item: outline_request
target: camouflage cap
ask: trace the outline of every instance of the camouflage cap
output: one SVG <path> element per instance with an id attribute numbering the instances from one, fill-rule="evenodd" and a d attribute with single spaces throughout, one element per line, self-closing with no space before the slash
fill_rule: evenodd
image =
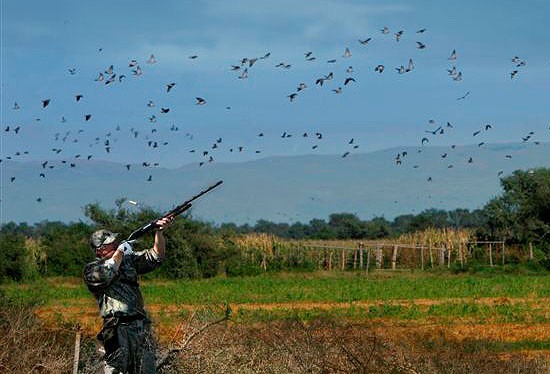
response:
<path id="1" fill-rule="evenodd" d="M 116 237 L 117 237 L 118 233 L 113 233 L 108 230 L 102 229 L 94 232 L 91 236 L 90 241 L 90 245 L 93 249 L 97 249 L 103 245 L 105 244 L 109 244 L 115 241 Z"/>

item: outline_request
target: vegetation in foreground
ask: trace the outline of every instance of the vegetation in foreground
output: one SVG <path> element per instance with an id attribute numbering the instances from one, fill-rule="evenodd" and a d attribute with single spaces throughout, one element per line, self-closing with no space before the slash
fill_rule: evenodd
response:
<path id="1" fill-rule="evenodd" d="M 161 367 L 160 373 L 256 373 L 260 372 L 271 373 L 336 373 L 340 372 L 359 373 L 473 373 L 547 373 L 550 368 L 548 341 L 524 339 L 515 340 L 491 339 L 483 336 L 483 326 L 478 326 L 480 334 L 473 338 L 462 339 L 454 334 L 452 325 L 429 326 L 414 328 L 377 324 L 367 321 L 349 321 L 344 319 L 323 317 L 305 321 L 295 318 L 258 322 L 252 324 L 229 320 L 202 330 L 211 315 L 204 314 L 184 319 L 182 323 L 171 331 L 172 341 L 162 343 L 159 348 L 161 356 L 172 349 L 177 341 L 200 331 L 174 358 Z M 0 344 L 7 348 L 0 351 L 0 368 L 5 372 L 71 373 L 72 368 L 74 340 L 78 326 L 70 325 L 51 326 L 38 319 L 31 309 L 4 304 L 0 311 Z M 99 361 L 94 339 L 84 334 L 80 350 L 79 373 L 96 373 Z"/>

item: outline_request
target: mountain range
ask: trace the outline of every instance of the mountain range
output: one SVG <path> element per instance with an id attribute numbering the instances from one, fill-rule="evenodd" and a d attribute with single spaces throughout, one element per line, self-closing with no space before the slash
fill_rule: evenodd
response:
<path id="1" fill-rule="evenodd" d="M 311 155 L 267 157 L 245 162 L 233 163 L 213 162 L 202 165 L 190 164 L 173 169 L 133 164 L 128 171 L 124 164 L 98 160 L 77 160 L 74 167 L 59 160 L 50 160 L 44 169 L 41 165 L 43 161 L 25 161 L 3 160 L 1 164 L 1 222 L 79 221 L 87 221 L 83 208 L 88 203 L 98 203 L 106 209 L 115 208 L 115 199 L 124 198 L 138 202 L 137 207 L 126 202 L 128 209 L 139 209 L 139 205 L 152 207 L 160 211 L 166 211 L 219 180 L 224 180 L 223 185 L 197 201 L 191 211 L 194 217 L 217 224 L 222 222 L 253 223 L 262 218 L 277 222 L 307 222 L 313 218 L 327 218 L 330 213 L 345 212 L 355 213 L 364 220 L 380 215 L 390 220 L 401 214 L 416 213 L 429 208 L 451 209 L 458 208 L 474 209 L 481 207 L 490 199 L 501 193 L 500 178 L 510 174 L 515 170 L 550 166 L 550 143 L 505 143 L 480 146 L 472 145 L 449 147 L 401 147 L 366 153 L 351 153 L 345 157 L 341 155 Z M 396 163 L 398 153 L 401 164 Z"/>

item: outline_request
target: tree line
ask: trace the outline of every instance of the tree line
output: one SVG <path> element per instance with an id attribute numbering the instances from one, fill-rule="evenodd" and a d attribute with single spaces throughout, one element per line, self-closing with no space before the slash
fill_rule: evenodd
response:
<path id="1" fill-rule="evenodd" d="M 550 168 L 541 168 L 527 171 L 519 170 L 501 180 L 502 194 L 492 199 L 478 210 L 456 209 L 448 211 L 430 208 L 418 214 L 401 215 L 390 221 L 380 216 L 365 221 L 350 213 L 333 213 L 327 219 L 313 219 L 306 223 L 278 223 L 260 219 L 254 225 L 227 223 L 216 225 L 194 219 L 189 215 L 179 217 L 167 232 L 167 259 L 158 274 L 165 277 L 186 278 L 213 277 L 221 272 L 231 275 L 253 274 L 259 271 L 259 265 L 253 263 L 238 250 L 235 239 L 238 235 L 250 233 L 270 233 L 282 238 L 297 239 L 384 239 L 432 228 L 472 229 L 479 240 L 504 240 L 508 243 L 535 245 L 541 256 L 541 261 L 550 269 Z M 162 214 L 147 207 L 135 212 L 125 208 L 125 198 L 116 200 L 114 209 L 106 209 L 97 204 L 88 204 L 83 210 L 90 223 L 83 222 L 69 223 L 45 221 L 33 224 L 8 222 L 0 227 L 0 280 L 20 280 L 62 275 L 80 276 L 83 266 L 95 257 L 88 244 L 91 233 L 100 228 L 108 228 L 125 238 L 136 228 Z M 310 267 L 305 258 L 289 264 L 280 264 L 276 270 L 306 269 Z M 136 250 L 152 247 L 152 235 L 138 242 Z"/>

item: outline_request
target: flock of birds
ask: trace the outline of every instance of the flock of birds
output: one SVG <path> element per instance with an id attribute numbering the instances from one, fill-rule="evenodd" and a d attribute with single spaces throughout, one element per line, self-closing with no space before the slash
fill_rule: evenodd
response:
<path id="1" fill-rule="evenodd" d="M 285 96 L 291 103 L 298 101 L 300 96 L 313 87 L 324 90 L 328 85 L 333 95 L 342 95 L 347 87 L 358 82 L 358 78 L 354 74 L 354 69 L 350 62 L 353 56 L 351 47 L 345 47 L 341 57 L 324 60 L 328 71 L 311 82 L 296 82 L 295 88 Z M 162 140 L 158 137 L 159 129 L 155 127 L 161 116 L 170 112 L 171 107 L 159 105 L 152 100 L 148 100 L 144 105 L 151 111 L 145 120 L 154 127 L 133 127 L 129 129 L 128 138 L 139 142 L 147 149 L 155 150 L 168 145 L 170 141 Z M 129 60 L 126 71 L 117 71 L 113 64 L 98 72 L 94 81 L 97 85 L 109 86 L 124 83 L 128 76 L 138 80 L 146 71 L 145 67 L 160 63 L 154 54 L 150 54 L 144 65 L 135 59 Z M 240 80 L 248 79 L 258 64 L 269 64 L 272 57 L 269 51 L 260 57 L 245 57 L 227 68 Z M 71 158 L 54 161 L 45 159 L 41 164 L 41 170 L 37 173 L 40 178 L 46 178 L 48 171 L 63 165 L 74 169 L 81 160 L 89 160 L 99 155 L 93 152 L 86 154 L 78 153 Z M 428 120 L 428 127 L 420 140 L 418 152 L 435 137 L 443 136 L 454 129 L 454 125 L 447 121 L 438 124 L 435 120 Z M 111 152 L 115 142 L 120 138 L 121 126 L 118 125 L 102 136 L 95 137 L 89 144 L 89 149 L 100 148 L 107 154 Z M 187 151 L 200 156 L 199 166 L 214 162 L 216 154 L 225 144 L 222 137 L 216 137 L 206 149 L 192 148 Z M 77 143 L 81 141 L 84 129 L 55 133 L 54 140 L 56 146 L 51 148 L 52 156 L 60 155 L 64 150 L 63 145 L 68 142 Z M 448 64 L 447 73 L 452 81 L 459 82 L 463 80 L 463 73 L 457 64 L 458 60 L 458 52 L 454 48 L 447 57 Z M 294 134 L 284 130 L 279 137 L 285 140 L 293 136 L 312 139 L 311 149 L 316 150 L 324 137 L 323 133 L 316 131 L 307 131 Z M 410 57 L 405 63 L 393 68 L 394 74 L 409 74 L 415 70 L 415 61 Z M 517 55 L 511 59 L 513 69 L 510 74 L 511 79 L 515 79 L 527 63 Z M 28 125 L 12 124 L 4 126 L 4 134 L 20 135 Z M 345 62 L 345 76 L 339 79 L 339 83 L 332 83 L 338 78 L 330 66 L 337 66 L 340 58 Z M 148 168 L 160 166 L 158 162 L 144 160 L 137 164 L 125 164 L 126 171 L 136 167 Z M 340 156 L 344 159 L 360 146 L 354 137 L 347 141 L 349 148 Z M 234 144 L 224 147 L 230 152 L 239 153 L 248 151 L 247 144 Z M 485 132 L 493 131 L 493 125 L 485 124 L 471 135 L 475 138 L 481 138 Z M 303 58 L 306 63 L 318 63 L 321 59 L 311 51 L 305 51 Z M 397 166 L 403 165 L 409 152 L 403 151 L 395 155 L 394 161 Z M 389 69 L 381 62 L 372 66 L 372 71 L 379 74 L 387 74 Z M 292 68 L 292 64 L 286 61 L 279 61 L 275 64 L 270 64 L 276 69 L 288 70 Z M 3 159 L 10 160 L 29 155 L 29 151 L 25 150 L 9 155 L 3 155 Z M 167 82 L 164 87 L 165 94 L 169 94 L 178 88 L 177 82 Z M 54 103 L 51 98 L 44 98 L 39 105 L 44 112 Z M 358 40 L 359 48 L 366 48 L 373 40 L 373 36 Z M 405 30 L 399 30 L 392 34 L 397 44 L 402 42 Z M 86 94 L 78 93 L 74 95 L 74 103 L 86 102 Z M 196 96 L 194 103 L 198 106 L 208 105 L 207 99 Z M 422 41 L 415 41 L 415 47 L 420 51 L 430 48 Z M 523 142 L 531 141 L 536 132 L 531 131 L 521 138 Z M 93 113 L 82 113 L 84 123 L 93 121 Z M 380 30 L 382 37 L 392 37 L 390 29 L 385 27 Z M 169 139 L 175 139 L 175 134 L 181 130 L 173 123 L 168 131 L 175 133 Z M 441 159 L 446 159 L 456 146 L 452 144 L 449 150 L 441 154 Z M 25 109 L 16 101 L 11 109 L 21 111 Z M 465 100 L 470 96 L 469 90 L 455 100 Z M 463 161 L 469 165 L 475 162 L 473 156 L 469 156 Z M 72 76 L 80 73 L 72 66 L 67 72 Z M 144 179 L 149 182 L 153 180 L 153 173 L 147 172 Z M 184 137 L 191 142 L 195 136 L 187 131 Z M 428 29 L 422 28 L 414 33 L 419 36 L 423 35 Z M 481 139 L 476 145 L 482 147 L 487 143 Z M 16 176 L 10 176 L 10 182 L 16 182 Z M 194 60 L 200 57 L 192 54 L 189 59 Z M 264 132 L 255 135 L 259 138 L 264 137 Z M 60 120 L 64 124 L 67 120 L 63 115 Z M 449 163 L 448 168 L 453 168 L 455 164 Z M 504 170 L 499 170 L 497 175 L 502 175 Z M 427 179 L 428 183 L 433 180 L 430 175 Z M 253 153 L 260 154 L 261 150 L 257 149 Z M 225 110 L 231 110 L 231 106 L 226 106 Z M 508 153 L 505 158 L 513 158 Z M 43 201 L 40 196 L 37 201 Z"/>

